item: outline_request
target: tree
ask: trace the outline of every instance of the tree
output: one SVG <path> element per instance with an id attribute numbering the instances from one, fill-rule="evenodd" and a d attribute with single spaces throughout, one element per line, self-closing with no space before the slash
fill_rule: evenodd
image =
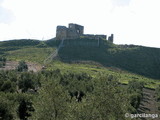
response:
<path id="1" fill-rule="evenodd" d="M 10 101 L 4 97 L 0 95 L 0 120 L 13 120 L 14 117 L 12 113 L 13 108 L 11 107 L 12 105 Z"/>
<path id="2" fill-rule="evenodd" d="M 141 98 L 142 100 L 143 92 L 144 91 L 142 91 L 144 87 L 144 83 L 140 81 L 134 80 L 130 81 L 129 80 L 127 91 L 129 94 L 130 100 L 129 100 L 132 107 L 133 107 L 133 111 L 131 112 L 135 113 L 138 108 L 140 104 Z"/>
<path id="3" fill-rule="evenodd" d="M 1 91 L 6 92 L 15 92 L 16 90 L 16 84 L 15 83 L 10 81 L 11 80 L 8 80 L 4 82 L 0 89 Z"/>
<path id="4" fill-rule="evenodd" d="M 35 87 L 35 80 L 34 82 L 35 79 L 34 74 L 25 72 L 23 73 L 22 73 L 19 79 L 18 84 L 19 88 L 22 89 L 22 92 L 25 92 L 29 89 L 34 89 Z"/>
<path id="5" fill-rule="evenodd" d="M 18 67 L 17 66 L 17 71 L 22 72 L 27 71 L 28 70 L 28 66 L 25 61 L 20 61 Z"/>
<path id="6" fill-rule="evenodd" d="M 19 100 L 18 115 L 21 120 L 28 120 L 28 116 L 29 118 L 31 116 L 31 112 L 35 111 L 34 110 L 33 105 L 32 107 L 32 103 L 29 96 L 26 95 L 26 96 L 20 98 Z"/>
<path id="7" fill-rule="evenodd" d="M 35 113 L 34 111 L 32 119 L 45 120 L 65 120 L 67 116 L 67 112 L 68 108 L 67 105 L 67 101 L 69 101 L 69 97 L 67 91 L 65 91 L 63 87 L 56 82 L 56 80 L 50 80 L 52 79 L 48 80 L 47 81 L 47 82 L 43 84 L 40 90 L 39 89 L 39 94 L 33 102 L 35 107 Z"/>
<path id="8" fill-rule="evenodd" d="M 124 114 L 127 113 L 129 105 L 127 94 L 123 91 L 123 89 L 118 86 L 118 82 L 115 81 L 113 77 L 111 82 L 110 79 L 110 77 L 99 76 L 99 78 L 96 78 L 94 82 L 94 89 L 92 93 L 87 93 L 85 98 L 81 101 L 83 102 L 76 102 L 72 101 L 71 107 L 70 110 L 71 116 L 70 120 L 125 120 Z"/>
<path id="9" fill-rule="evenodd" d="M 1 67 L 5 66 L 6 62 L 6 58 L 4 57 L 0 57 L 0 67 Z"/>
<path id="10" fill-rule="evenodd" d="M 31 100 L 33 99 L 33 95 L 22 93 L 23 94 L 19 93 L 2 93 L 1 91 L 0 96 L 0 120 L 2 119 L 3 120 L 19 120 L 19 119 L 23 120 L 27 120 L 30 115 L 31 117 L 31 110 L 32 112 L 34 111 Z"/>

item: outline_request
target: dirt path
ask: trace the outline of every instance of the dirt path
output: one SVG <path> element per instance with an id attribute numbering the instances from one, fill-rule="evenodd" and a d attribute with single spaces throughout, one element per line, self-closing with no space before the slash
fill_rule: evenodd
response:
<path id="1" fill-rule="evenodd" d="M 2 68 L 0 68 L 0 70 L 15 70 L 18 65 L 18 62 L 16 61 L 7 61 L 5 66 Z M 42 66 L 36 63 L 26 62 L 28 66 L 28 71 L 38 72 L 39 71 L 42 69 Z"/>
<path id="2" fill-rule="evenodd" d="M 158 104 L 155 99 L 155 91 L 150 89 L 144 88 L 143 91 L 143 98 L 140 104 L 138 111 L 139 113 L 154 114 L 159 114 L 158 108 Z M 152 118 L 144 118 L 141 120 L 160 120 L 160 118 L 150 119 Z"/>
<path id="3" fill-rule="evenodd" d="M 28 67 L 28 71 L 38 72 L 39 71 L 42 69 L 42 66 L 36 63 L 29 63 L 27 62 Z"/>

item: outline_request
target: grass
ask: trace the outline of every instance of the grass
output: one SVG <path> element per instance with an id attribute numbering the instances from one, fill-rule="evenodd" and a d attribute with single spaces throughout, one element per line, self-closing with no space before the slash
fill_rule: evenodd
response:
<path id="1" fill-rule="evenodd" d="M 56 49 L 52 48 L 43 48 L 29 47 L 25 47 L 27 48 L 17 49 L 19 50 L 8 51 L 7 54 L 7 60 L 16 61 L 25 60 L 23 61 L 34 62 L 40 63 L 42 64 L 43 62 L 49 55 L 50 54 Z"/>
<path id="2" fill-rule="evenodd" d="M 99 65 L 94 65 L 82 63 L 77 64 L 71 63 L 72 64 L 66 63 L 65 63 L 58 61 L 54 61 L 47 66 L 47 70 L 53 70 L 60 69 L 62 72 L 63 73 L 70 71 L 74 72 L 75 73 L 80 73 L 84 72 L 92 76 L 93 77 L 95 77 L 99 75 L 100 74 L 109 75 L 113 75 L 113 77 L 114 77 L 118 80 L 119 80 L 120 83 L 128 84 L 129 81 L 134 80 L 143 81 L 145 83 L 145 87 L 150 88 L 156 88 L 157 85 L 160 85 L 160 80 L 157 80 L 149 78 L 139 75 L 135 74 L 125 71 L 123 71 L 119 69 L 112 68 L 102 67 Z"/>

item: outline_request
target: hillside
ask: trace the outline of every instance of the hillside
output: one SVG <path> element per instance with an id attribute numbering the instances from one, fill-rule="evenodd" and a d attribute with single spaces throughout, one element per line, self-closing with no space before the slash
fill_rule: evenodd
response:
<path id="1" fill-rule="evenodd" d="M 43 64 L 44 59 L 46 59 L 46 57 L 47 57 L 53 52 L 55 48 L 47 46 L 46 45 L 43 41 L 26 39 L 22 39 L 24 40 L 15 40 L 0 42 L 0 57 L 4 57 L 3 56 L 7 58 L 7 60 L 16 61 L 24 60 L 25 61 L 35 62 L 38 63 Z"/>
<path id="2" fill-rule="evenodd" d="M 129 120 L 125 117 L 125 113 L 133 114 L 138 113 L 159 114 L 160 107 L 159 102 L 160 104 L 160 82 L 157 70 L 159 70 L 159 49 L 149 48 L 140 46 L 128 45 L 115 45 L 104 40 L 97 41 L 99 40 L 83 39 L 58 41 L 52 39 L 47 41 L 29 40 L 19 40 L 0 42 L 0 118 L 12 120 L 17 119 L 55 119 L 60 120 L 64 119 L 75 120 L 101 120 L 105 119 L 110 120 Z M 54 59 L 45 63 L 44 61 L 50 57 Z M 23 68 L 21 71 L 16 68 Z M 43 64 L 46 68 L 42 69 Z M 53 55 L 55 52 L 57 56 Z M 25 65 L 25 72 L 23 69 Z"/>
<path id="3" fill-rule="evenodd" d="M 160 72 L 160 49 L 156 48 L 152 48 L 140 46 L 130 45 L 115 45 L 103 40 L 99 41 L 93 40 L 82 39 L 80 40 L 68 40 L 64 41 L 64 46 L 60 49 L 59 54 L 60 59 L 65 62 L 82 61 L 94 61 L 99 63 L 103 65 L 103 66 L 120 68 L 121 69 L 152 78 L 156 79 L 160 78 L 159 70 Z"/>
<path id="4" fill-rule="evenodd" d="M 62 62 L 71 63 L 93 61 L 98 63 L 105 67 L 110 67 L 117 68 L 137 74 L 148 77 L 156 79 L 160 79 L 160 73 L 159 75 L 160 67 L 160 49 L 156 48 L 152 48 L 140 46 L 130 45 L 116 45 L 111 43 L 104 40 L 99 40 L 101 41 L 96 40 L 86 39 L 82 38 L 84 39 L 70 40 L 65 40 L 62 47 L 61 48 L 58 53 L 58 57 Z M 23 60 L 41 63 L 42 64 L 45 59 L 58 47 L 61 42 L 62 41 L 57 41 L 53 39 L 47 41 L 29 40 L 16 40 L 10 41 L 0 42 L 0 56 L 6 56 L 8 59 L 13 60 Z"/>

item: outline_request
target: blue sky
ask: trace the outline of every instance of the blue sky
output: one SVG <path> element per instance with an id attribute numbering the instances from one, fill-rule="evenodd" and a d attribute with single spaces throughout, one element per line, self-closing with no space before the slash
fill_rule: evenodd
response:
<path id="1" fill-rule="evenodd" d="M 4 40 L 19 39 L 25 38 L 34 39 L 46 40 L 55 37 L 57 25 L 63 25 L 67 26 L 69 22 L 70 23 L 75 23 L 83 25 L 85 34 L 105 34 L 110 35 L 112 32 L 115 36 L 114 43 L 119 44 L 133 44 L 154 47 L 160 47 L 160 12 L 160 1 L 158 0 L 0 0 L 0 41 Z"/>

